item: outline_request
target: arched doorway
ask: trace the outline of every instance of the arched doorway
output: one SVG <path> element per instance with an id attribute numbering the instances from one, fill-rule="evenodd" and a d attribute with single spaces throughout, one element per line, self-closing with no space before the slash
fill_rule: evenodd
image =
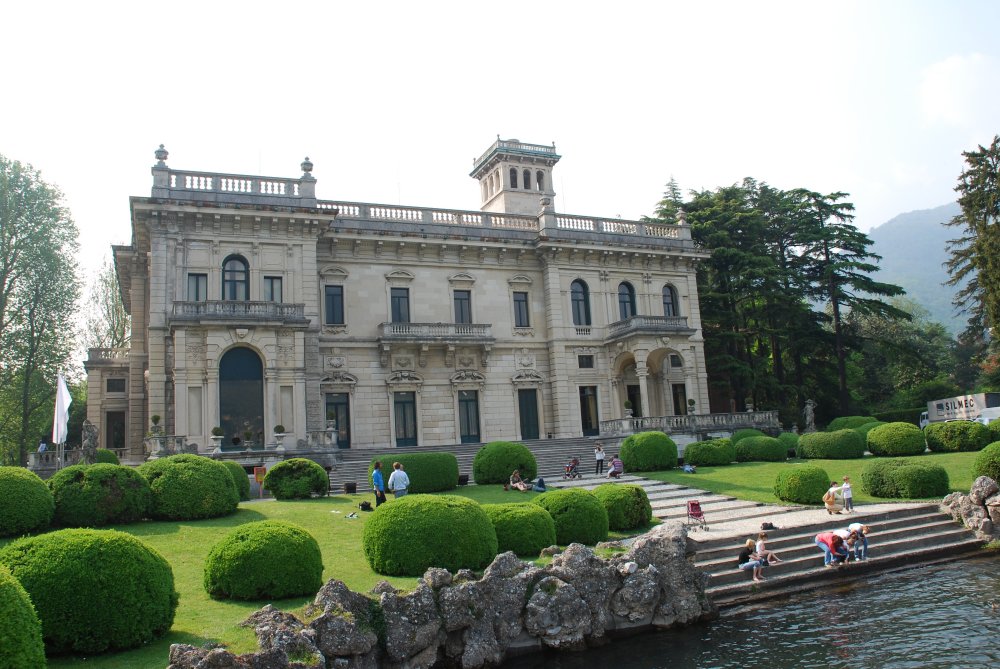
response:
<path id="1" fill-rule="evenodd" d="M 231 444 L 233 437 L 238 437 L 243 441 L 245 432 L 249 430 L 252 434 L 251 440 L 261 445 L 263 440 L 264 420 L 263 385 L 263 365 L 260 357 L 251 349 L 244 347 L 236 347 L 225 353 L 219 362 L 219 398 L 220 424 L 226 436 L 225 444 Z"/>

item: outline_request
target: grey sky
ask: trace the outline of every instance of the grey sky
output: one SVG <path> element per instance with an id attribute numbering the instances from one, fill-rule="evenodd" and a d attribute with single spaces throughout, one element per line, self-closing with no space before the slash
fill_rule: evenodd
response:
<path id="1" fill-rule="evenodd" d="M 671 175 L 685 189 L 712 189 L 751 176 L 778 187 L 851 192 L 859 227 L 866 230 L 904 211 L 936 206 L 951 200 L 964 151 L 1000 132 L 1000 2 L 520 2 L 361 2 L 263 3 L 258 2 L 142 3 L 21 2 L 3 7 L 0 36 L 7 58 L 0 104 L 0 153 L 33 164 L 64 191 L 83 234 L 84 263 L 91 270 L 112 245 L 130 240 L 128 195 L 149 195 L 152 152 L 160 142 L 170 150 L 171 167 L 294 177 L 304 155 L 314 160 L 320 198 L 477 209 L 479 188 L 468 175 L 473 160 L 499 136 L 537 143 L 554 142 L 563 159 L 555 170 L 556 206 L 561 212 L 632 218 L 651 213 Z"/>

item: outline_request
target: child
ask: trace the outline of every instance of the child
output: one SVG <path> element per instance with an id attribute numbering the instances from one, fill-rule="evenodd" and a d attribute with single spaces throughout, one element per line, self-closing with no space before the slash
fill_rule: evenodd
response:
<path id="1" fill-rule="evenodd" d="M 763 580 L 762 573 L 762 563 L 758 555 L 754 552 L 755 544 L 752 539 L 748 539 L 743 549 L 738 556 L 738 568 L 742 570 L 752 569 L 753 582 L 760 582 Z"/>
<path id="2" fill-rule="evenodd" d="M 755 550 L 758 556 L 769 563 L 771 562 L 778 563 L 783 561 L 772 551 L 771 551 L 766 548 L 766 543 L 768 536 L 766 532 L 760 532 L 755 545 Z"/>
<path id="3" fill-rule="evenodd" d="M 852 493 L 852 487 L 848 476 L 844 476 L 842 485 L 840 488 L 844 503 L 844 512 L 849 513 L 853 512 Z"/>

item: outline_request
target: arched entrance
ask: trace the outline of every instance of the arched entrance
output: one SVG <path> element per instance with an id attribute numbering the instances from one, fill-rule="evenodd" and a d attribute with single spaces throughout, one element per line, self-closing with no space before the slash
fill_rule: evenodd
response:
<path id="1" fill-rule="evenodd" d="M 263 364 L 260 357 L 251 349 L 244 347 L 236 347 L 223 354 L 219 364 L 219 395 L 220 425 L 224 431 L 227 444 L 231 443 L 233 437 L 245 438 L 244 433 L 249 430 L 252 434 L 251 440 L 259 444 L 263 444 L 264 416 L 263 389 Z"/>

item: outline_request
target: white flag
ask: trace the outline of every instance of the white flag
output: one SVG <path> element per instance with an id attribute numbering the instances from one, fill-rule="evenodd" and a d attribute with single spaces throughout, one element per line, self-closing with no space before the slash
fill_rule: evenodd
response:
<path id="1" fill-rule="evenodd" d="M 68 422 L 69 408 L 72 402 L 72 399 L 64 378 L 61 374 L 58 377 L 52 436 L 52 443 L 57 444 L 64 443 L 67 437 L 67 426 Z"/>

